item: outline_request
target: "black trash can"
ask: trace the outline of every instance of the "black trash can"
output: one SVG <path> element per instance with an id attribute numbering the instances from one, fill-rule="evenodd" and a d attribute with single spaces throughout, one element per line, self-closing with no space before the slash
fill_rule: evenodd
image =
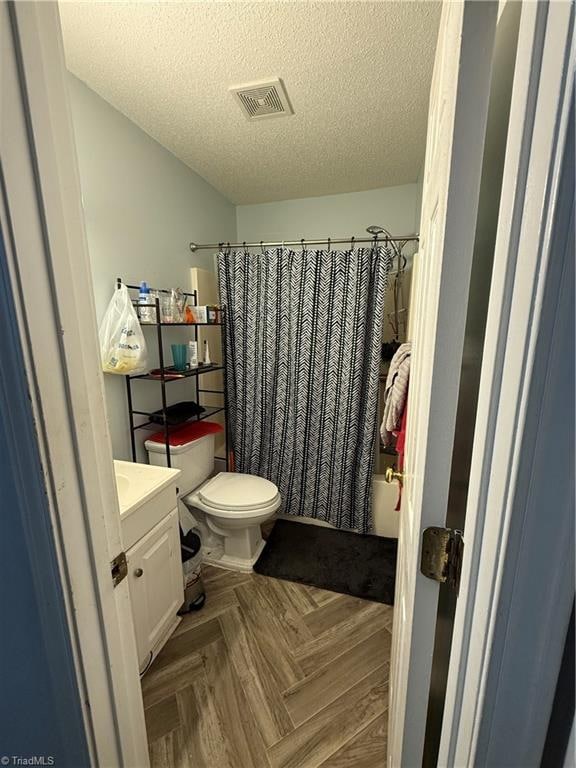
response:
<path id="1" fill-rule="evenodd" d="M 183 567 L 184 583 L 184 592 L 185 598 L 182 606 L 178 613 L 181 615 L 193 611 L 199 610 L 204 606 L 205 600 L 205 593 L 201 575 L 201 540 L 198 530 L 192 529 L 185 535 L 181 534 L 181 554 Z"/>

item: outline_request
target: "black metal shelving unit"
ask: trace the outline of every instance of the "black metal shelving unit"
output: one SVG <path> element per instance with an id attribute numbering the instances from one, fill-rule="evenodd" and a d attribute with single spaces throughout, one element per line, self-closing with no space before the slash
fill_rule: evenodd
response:
<path id="1" fill-rule="evenodd" d="M 171 466 L 169 437 L 172 429 L 178 429 L 182 424 L 172 427 L 168 424 L 166 387 L 172 382 L 193 379 L 195 383 L 196 398 L 200 406 L 201 394 L 219 394 L 223 396 L 223 406 L 202 406 L 205 410 L 188 421 L 198 421 L 205 420 L 222 411 L 225 415 L 225 457 L 214 457 L 225 461 L 227 471 L 229 467 L 229 432 L 228 428 L 225 355 L 225 309 L 220 309 L 221 323 L 165 323 L 161 321 L 160 301 L 157 297 L 152 304 L 140 304 L 138 300 L 131 299 L 139 317 L 139 309 L 149 307 L 155 310 L 156 322 L 141 323 L 142 328 L 151 327 L 156 329 L 156 334 L 159 364 L 158 373 L 149 372 L 126 377 L 126 381 L 132 457 L 133 461 L 137 461 L 135 433 L 140 429 L 157 430 L 163 426 L 167 460 L 167 467 Z M 194 330 L 195 343 L 198 343 L 198 327 L 221 327 L 222 364 L 200 365 L 182 372 L 176 372 L 173 366 L 165 366 L 164 351 L 163 329 L 180 327 Z M 133 408 L 133 383 L 137 381 L 152 381 L 159 382 L 161 386 L 161 406 L 162 425 L 149 419 L 153 416 L 158 416 L 158 411 L 151 412 Z M 223 390 L 201 389 L 199 376 L 221 370 L 223 374 Z M 116 279 L 117 288 L 123 285 L 130 290 L 139 291 L 141 286 L 126 283 L 120 278 Z M 190 299 L 193 305 L 197 306 L 197 291 L 182 294 Z M 149 420 L 139 424 L 134 424 L 134 416 L 146 416 Z M 171 293 L 167 289 L 150 288 L 158 294 Z"/>

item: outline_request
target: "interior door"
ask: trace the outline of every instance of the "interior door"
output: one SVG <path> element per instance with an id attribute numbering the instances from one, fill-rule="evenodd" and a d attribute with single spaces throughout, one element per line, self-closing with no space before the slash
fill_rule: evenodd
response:
<path id="1" fill-rule="evenodd" d="M 468 0 L 443 4 L 430 99 L 421 221 L 416 306 L 412 310 L 412 360 L 408 407 L 407 435 L 400 526 L 391 668 L 388 766 L 407 768 L 421 766 L 436 623 L 439 584 L 422 575 L 419 570 L 422 533 L 429 526 L 445 526 L 468 298 L 490 86 L 491 64 L 497 16 L 497 3 Z"/>

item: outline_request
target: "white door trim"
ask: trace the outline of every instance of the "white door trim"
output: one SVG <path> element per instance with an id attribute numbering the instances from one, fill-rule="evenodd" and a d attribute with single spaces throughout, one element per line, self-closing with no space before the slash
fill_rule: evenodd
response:
<path id="1" fill-rule="evenodd" d="M 557 205 L 558 184 L 570 104 L 573 54 L 570 19 L 574 7 L 567 3 L 524 3 L 522 11 L 498 229 L 466 517 L 464 568 L 456 614 L 439 760 L 439 766 L 482 765 L 487 743 L 481 743 L 480 730 L 486 716 L 495 706 L 501 671 L 493 675 L 504 655 L 503 638 L 496 635 L 498 618 L 511 610 L 514 589 L 509 581 L 523 552 L 528 552 L 539 530 L 517 527 L 517 519 L 524 511 L 518 507 L 517 494 L 523 491 L 523 503 L 526 508 L 528 489 L 518 475 L 521 464 L 529 460 L 535 443 L 547 425 L 526 421 L 531 387 L 547 373 L 535 364 L 535 353 L 542 326 L 553 318 L 556 306 L 542 303 L 550 266 L 551 229 Z M 559 527 L 558 547 L 572 547 L 572 537 L 566 538 L 571 510 L 558 508 L 554 523 L 542 517 L 544 525 Z M 550 622 L 548 635 L 563 644 L 566 628 L 562 621 Z M 541 749 L 546 724 L 527 721 L 527 730 L 538 736 Z M 530 605 L 529 595 L 524 595 L 524 609 L 536 613 L 543 608 Z M 560 596 L 562 584 L 551 584 L 551 600 Z M 541 663 L 553 665 L 560 662 L 551 652 Z M 542 716 L 535 706 L 526 717 Z M 535 765 L 540 758 L 532 751 Z"/>
<path id="2" fill-rule="evenodd" d="M 103 378 L 99 362 L 96 321 L 84 225 L 57 4 L 50 2 L 1 4 L 2 31 L 14 46 L 3 53 L 2 167 L 6 194 L 1 212 L 3 229 L 10 232 L 9 261 L 22 341 L 60 564 L 89 746 L 93 765 L 146 767 L 149 763 L 127 579 L 113 589 L 109 561 L 121 551 L 120 522 L 109 436 L 104 414 Z"/>

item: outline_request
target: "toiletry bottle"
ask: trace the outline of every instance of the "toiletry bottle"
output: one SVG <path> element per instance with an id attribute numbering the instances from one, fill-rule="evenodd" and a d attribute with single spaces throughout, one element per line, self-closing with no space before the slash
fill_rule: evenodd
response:
<path id="1" fill-rule="evenodd" d="M 189 349 L 189 364 L 190 368 L 194 368 L 198 367 L 198 345 L 196 341 L 189 341 L 188 345 Z"/>
<path id="2" fill-rule="evenodd" d="M 139 305 L 146 305 L 150 304 L 150 291 L 146 281 L 142 281 L 140 285 L 139 294 Z M 141 306 L 139 310 L 140 320 L 141 323 L 148 323 L 154 321 L 151 315 L 151 307 L 147 306 Z"/>
<path id="3" fill-rule="evenodd" d="M 162 322 L 162 316 L 161 311 L 157 311 L 157 307 L 160 308 L 160 295 L 158 291 L 150 290 L 149 293 L 148 303 L 154 306 L 146 308 L 149 314 L 149 318 L 148 322 L 155 323 Z"/>
<path id="4" fill-rule="evenodd" d="M 211 365 L 210 353 L 209 349 L 209 345 L 207 340 L 205 340 L 204 343 L 204 364 L 207 365 Z"/>

